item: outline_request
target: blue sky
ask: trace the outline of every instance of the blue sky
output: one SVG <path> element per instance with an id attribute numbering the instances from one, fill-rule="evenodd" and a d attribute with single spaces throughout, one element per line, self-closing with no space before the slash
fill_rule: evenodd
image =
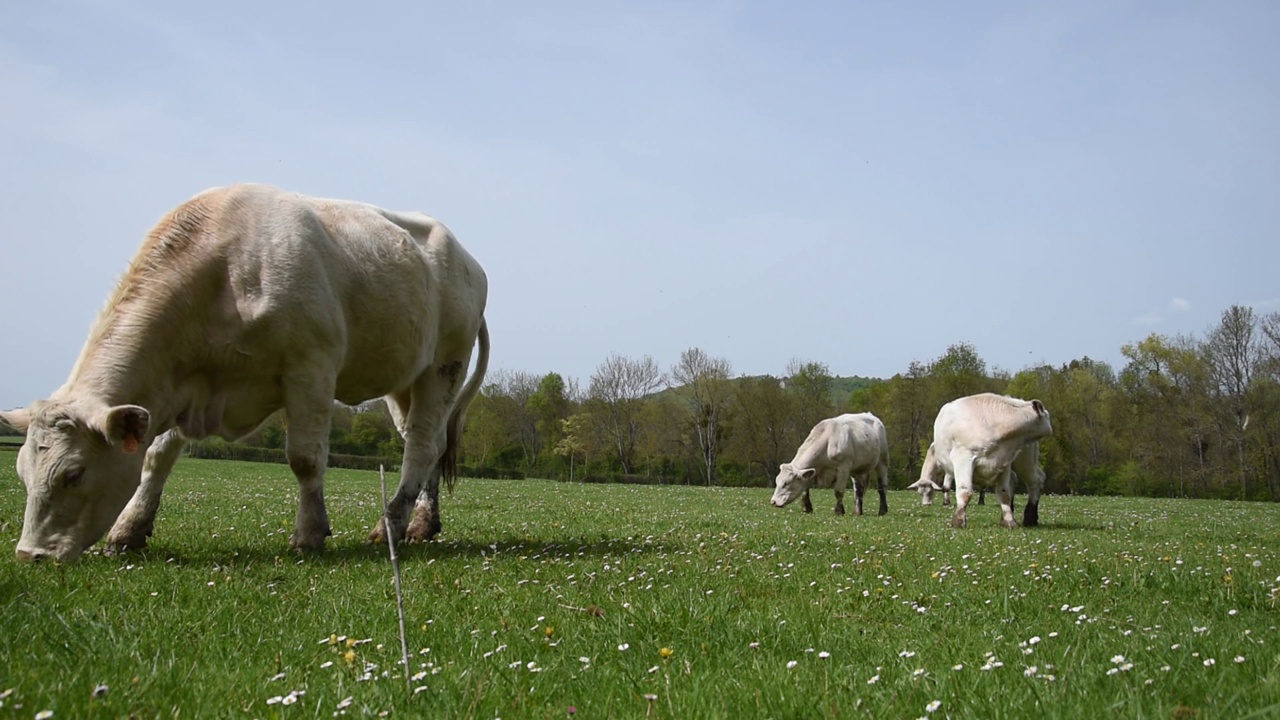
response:
<path id="1" fill-rule="evenodd" d="M 495 367 L 587 378 L 610 353 L 652 357 L 665 368 L 691 345 L 731 360 L 735 374 L 782 374 L 790 358 L 818 359 L 840 375 L 890 376 L 961 341 L 972 342 L 990 365 L 1010 370 L 1087 355 L 1120 364 L 1120 346 L 1153 333 L 1201 333 L 1233 302 L 1279 311 L 1280 217 L 1280 3 L 903 3 L 647 2 L 310 3 L 73 1 L 9 4 L 0 27 L 0 274 L 7 300 L 0 316 L 0 407 L 14 407 L 48 395 L 64 381 L 100 307 L 149 227 L 169 208 L 205 188 L 246 180 L 432 214 L 447 223 L 487 270 Z"/>

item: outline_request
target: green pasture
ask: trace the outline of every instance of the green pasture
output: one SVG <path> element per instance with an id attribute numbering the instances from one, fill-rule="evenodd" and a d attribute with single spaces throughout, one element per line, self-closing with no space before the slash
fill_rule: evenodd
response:
<path id="1" fill-rule="evenodd" d="M 385 547 L 366 546 L 363 538 L 379 513 L 377 473 L 332 470 L 326 490 L 335 534 L 323 555 L 299 557 L 286 548 L 294 517 L 296 487 L 286 466 L 184 460 L 174 474 L 149 551 L 120 557 L 92 555 L 72 565 L 20 565 L 11 557 L 20 529 L 25 495 L 9 456 L 0 471 L 0 717 L 183 717 L 752 718 L 1259 718 L 1280 716 L 1280 506 L 1228 502 L 1048 497 L 1041 504 L 1042 528 L 1003 530 L 995 506 L 972 507 L 968 530 L 951 530 L 943 507 L 921 507 L 915 493 L 892 492 L 889 516 L 834 517 L 830 491 L 815 491 L 815 514 L 769 507 L 767 490 L 465 480 L 443 501 L 444 533 L 436 543 L 403 548 L 402 566 L 412 680 L 401 671 L 394 589 Z"/>

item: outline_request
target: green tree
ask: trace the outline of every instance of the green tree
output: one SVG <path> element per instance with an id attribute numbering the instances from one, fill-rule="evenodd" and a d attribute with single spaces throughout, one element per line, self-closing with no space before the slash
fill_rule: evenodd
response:
<path id="1" fill-rule="evenodd" d="M 726 439 L 725 455 L 747 469 L 748 475 L 772 481 L 776 476 L 780 465 L 792 457 L 796 449 L 793 439 L 798 400 L 785 389 L 786 381 L 772 376 L 742 377 L 736 381 L 728 421 L 733 429 Z"/>
<path id="2" fill-rule="evenodd" d="M 828 366 L 819 362 L 794 358 L 789 363 L 787 369 L 788 376 L 785 382 L 788 391 L 796 401 L 793 406 L 794 414 L 791 420 L 794 444 L 797 445 L 819 421 L 833 416 L 835 410 L 831 395 L 832 379 Z"/>

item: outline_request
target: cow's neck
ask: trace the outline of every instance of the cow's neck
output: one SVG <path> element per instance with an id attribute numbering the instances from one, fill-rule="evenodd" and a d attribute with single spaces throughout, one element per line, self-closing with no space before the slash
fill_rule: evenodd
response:
<path id="1" fill-rule="evenodd" d="M 185 345 L 181 330 L 168 323 L 161 322 L 129 326 L 127 331 L 119 329 L 124 325 L 119 318 L 106 317 L 99 322 L 116 322 L 117 328 L 105 333 L 94 333 L 85 347 L 63 391 L 68 397 L 92 399 L 110 406 L 129 404 L 145 407 L 152 415 L 151 429 L 157 434 L 170 427 L 179 408 L 175 408 L 175 378 L 178 358 L 176 349 Z"/>

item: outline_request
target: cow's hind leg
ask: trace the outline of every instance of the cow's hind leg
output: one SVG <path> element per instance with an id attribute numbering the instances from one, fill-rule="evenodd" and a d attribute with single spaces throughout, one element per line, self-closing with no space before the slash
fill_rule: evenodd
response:
<path id="1" fill-rule="evenodd" d="M 856 515 L 861 516 L 864 514 L 864 498 L 869 480 L 869 474 L 854 475 L 853 478 L 855 493 L 855 503 L 856 507 L 855 511 Z"/>
<path id="2" fill-rule="evenodd" d="M 146 548 L 147 538 L 152 535 L 162 493 L 168 477 L 186 444 L 175 427 L 155 438 L 145 456 L 140 485 L 109 533 L 104 545 L 109 553 Z"/>
<path id="3" fill-rule="evenodd" d="M 439 489 L 441 477 L 441 467 L 438 462 L 432 471 L 426 487 L 419 496 L 415 505 L 411 520 L 406 531 L 406 537 L 411 541 L 420 541 L 427 542 L 433 539 L 442 529 L 442 525 L 439 510 Z"/>
<path id="4" fill-rule="evenodd" d="M 465 376 L 469 355 L 458 359 L 428 368 L 412 385 L 409 407 L 404 420 L 405 450 L 401 470 L 401 484 L 385 511 L 386 529 L 397 542 L 404 539 L 412 508 L 440 463 L 446 442 L 445 425 Z"/>
<path id="5" fill-rule="evenodd" d="M 997 495 L 1001 508 L 1001 526 L 1008 528 L 1015 528 L 1018 526 L 1014 518 L 1013 505 L 1013 490 L 1012 473 L 1011 469 L 1006 468 L 1001 478 L 1001 482 L 997 489 Z"/>
<path id="6" fill-rule="evenodd" d="M 1028 491 L 1027 503 L 1024 509 L 1023 524 L 1024 527 L 1034 527 L 1038 526 L 1038 503 L 1043 487 L 1043 477 L 1040 473 L 1036 473 L 1033 477 L 1028 479 L 1026 483 Z"/>
<path id="7" fill-rule="evenodd" d="M 324 499 L 323 486 L 328 456 L 328 447 L 336 373 L 321 369 L 311 369 L 307 372 L 287 377 L 284 390 L 287 421 L 286 457 L 299 485 L 299 503 L 291 546 L 299 551 L 317 551 L 323 549 L 326 536 L 332 535 Z"/>
<path id="8" fill-rule="evenodd" d="M 411 541 L 430 541 L 441 531 L 442 525 L 439 509 L 439 489 L 442 467 L 437 462 L 424 489 L 417 498 L 409 525 L 406 531 L 406 538 Z M 386 398 L 386 402 L 398 431 L 404 437 L 411 397 L 410 393 L 406 391 Z M 369 536 L 368 541 L 376 543 L 385 542 L 385 515 L 380 515 L 375 527 Z"/>

